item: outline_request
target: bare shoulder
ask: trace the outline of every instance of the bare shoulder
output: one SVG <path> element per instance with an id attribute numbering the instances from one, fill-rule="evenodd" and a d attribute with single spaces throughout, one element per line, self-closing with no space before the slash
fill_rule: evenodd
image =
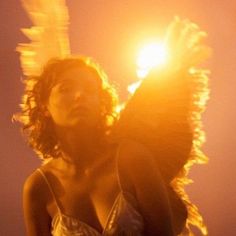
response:
<path id="1" fill-rule="evenodd" d="M 32 235 L 36 236 L 41 235 L 46 236 L 50 235 L 50 224 L 51 220 L 50 216 L 47 211 L 48 193 L 45 182 L 39 171 L 35 170 L 32 174 L 28 176 L 24 184 L 23 191 L 23 202 L 24 216 L 27 234 L 28 235 Z"/>
<path id="2" fill-rule="evenodd" d="M 45 216 L 49 216 L 47 209 L 48 202 L 49 202 L 51 198 L 50 195 L 47 184 L 44 179 L 40 172 L 36 170 L 30 175 L 29 175 L 25 181 L 23 188 L 23 202 L 24 212 L 28 215 L 34 216 L 36 214 L 41 214 Z"/>
<path id="3" fill-rule="evenodd" d="M 153 155 L 149 149 L 144 145 L 134 140 L 126 139 L 121 142 L 119 148 L 117 158 L 117 163 L 119 174 L 121 184 L 131 186 L 136 192 L 141 191 L 146 191 L 147 186 L 154 185 L 157 183 L 162 183 L 162 178 L 158 167 Z"/>
<path id="4" fill-rule="evenodd" d="M 127 178 L 129 180 L 129 184 L 133 187 L 137 201 L 139 205 L 140 212 L 145 220 L 145 229 L 146 235 L 174 235 L 172 231 L 171 210 L 169 205 L 167 192 L 166 190 L 166 186 L 163 180 L 157 164 L 151 152 L 146 146 L 140 143 L 133 140 L 124 140 L 120 143 L 118 155 L 117 159 L 119 169 L 121 174 L 121 178 L 127 182 Z"/>
<path id="5" fill-rule="evenodd" d="M 140 169 L 153 167 L 154 163 L 154 159 L 152 154 L 146 146 L 134 140 L 128 139 L 124 139 L 120 144 L 118 154 L 118 162 L 119 166 L 123 169 L 127 169 L 127 171 L 137 172 Z"/>
<path id="6" fill-rule="evenodd" d="M 35 199 L 41 198 L 45 195 L 41 193 L 44 193 L 46 189 L 45 182 L 42 176 L 39 172 L 40 171 L 36 170 L 34 172 L 27 177 L 24 183 L 23 190 L 24 196 L 25 194 L 29 196 L 29 197 L 33 197 Z"/>
<path id="7" fill-rule="evenodd" d="M 49 172 L 47 171 L 51 169 L 52 164 L 49 162 L 38 168 L 31 173 L 26 179 L 24 183 L 23 192 L 23 193 L 28 195 L 29 196 L 34 197 L 34 199 L 41 200 L 45 200 L 47 199 L 49 195 L 48 186 L 39 170 L 40 169 L 44 172 Z"/>

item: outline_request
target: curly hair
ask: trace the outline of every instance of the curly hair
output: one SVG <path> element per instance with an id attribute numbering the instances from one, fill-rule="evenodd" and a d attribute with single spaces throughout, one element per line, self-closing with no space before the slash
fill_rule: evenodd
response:
<path id="1" fill-rule="evenodd" d="M 117 119 L 116 107 L 118 103 L 118 97 L 116 91 L 112 85 L 108 83 L 107 76 L 100 66 L 96 63 L 91 58 L 82 56 L 72 56 L 65 58 L 53 58 L 48 61 L 42 70 L 42 73 L 38 76 L 29 76 L 24 80 L 25 88 L 20 106 L 21 108 L 21 112 L 15 115 L 13 119 L 20 121 L 23 125 L 22 130 L 24 134 L 26 134 L 28 143 L 38 155 L 41 159 L 56 158 L 60 155 L 60 150 L 52 119 L 52 118 L 45 115 L 45 110 L 52 87 L 56 84 L 59 76 L 67 70 L 75 67 L 86 68 L 95 75 L 99 82 L 101 91 L 101 112 L 102 124 L 101 131 L 105 136 L 110 130 L 112 125 Z"/>

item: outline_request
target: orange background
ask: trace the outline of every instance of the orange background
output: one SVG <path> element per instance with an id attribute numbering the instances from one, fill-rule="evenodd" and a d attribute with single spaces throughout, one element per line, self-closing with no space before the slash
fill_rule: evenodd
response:
<path id="1" fill-rule="evenodd" d="M 208 43 L 212 46 L 214 53 L 208 64 L 212 72 L 210 81 L 211 97 L 206 111 L 203 116 L 204 128 L 207 134 L 207 141 L 203 148 L 210 159 L 209 165 L 194 167 L 190 174 L 194 181 L 187 189 L 193 202 L 198 205 L 208 227 L 210 236 L 236 235 L 236 190 L 235 185 L 236 161 L 236 105 L 236 71 L 236 2 L 228 0 L 223 1 L 219 0 L 212 1 L 176 0 L 169 1 L 153 0 L 121 0 L 117 1 L 103 0 L 71 1 L 67 1 L 71 22 L 69 30 L 72 53 L 80 53 L 94 57 L 106 70 L 111 80 L 118 85 L 118 91 L 122 99 L 127 98 L 126 86 L 134 80 L 136 54 L 139 46 L 146 39 L 157 35 L 162 32 L 174 15 L 188 18 L 197 23 L 209 34 Z M 32 25 L 20 4 L 19 0 L 0 1 L 0 43 L 1 47 L 0 62 L 0 156 L 1 160 L 0 171 L 0 235 L 9 235 L 13 236 L 24 235 L 24 230 L 22 210 L 22 185 L 25 179 L 39 163 L 33 152 L 27 146 L 20 134 L 18 125 L 11 122 L 11 115 L 17 111 L 23 89 L 20 79 L 21 73 L 18 54 L 14 51 L 18 42 L 28 42 L 19 29 Z"/>

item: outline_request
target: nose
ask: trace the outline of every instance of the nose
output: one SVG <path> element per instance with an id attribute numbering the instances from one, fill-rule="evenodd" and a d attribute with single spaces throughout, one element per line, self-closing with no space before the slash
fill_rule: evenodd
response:
<path id="1" fill-rule="evenodd" d="M 75 100 L 79 100 L 84 99 L 85 95 L 84 97 L 85 94 L 83 90 L 80 90 L 76 91 L 74 96 Z"/>
<path id="2" fill-rule="evenodd" d="M 81 91 L 76 91 L 75 93 L 75 97 L 76 99 L 81 97 Z"/>

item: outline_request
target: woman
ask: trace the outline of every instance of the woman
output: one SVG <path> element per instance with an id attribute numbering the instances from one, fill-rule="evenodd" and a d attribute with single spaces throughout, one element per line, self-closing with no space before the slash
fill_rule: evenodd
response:
<path id="1" fill-rule="evenodd" d="M 181 233 L 187 217 L 186 209 L 182 202 L 164 183 L 158 168 L 153 159 L 151 152 L 143 145 L 132 140 L 124 139 L 118 144 L 109 141 L 110 131 L 116 120 L 115 108 L 117 103 L 117 97 L 113 88 L 108 84 L 104 72 L 90 58 L 76 57 L 70 57 L 63 59 L 54 59 L 49 61 L 40 76 L 31 77 L 27 78 L 25 94 L 23 101 L 22 112 L 19 117 L 24 125 L 23 129 L 27 132 L 29 143 L 40 157 L 44 160 L 44 164 L 32 173 L 27 179 L 24 185 L 23 197 L 24 212 L 27 234 L 28 236 L 69 235 L 154 235 L 171 236 Z M 170 201 L 178 205 L 180 210 L 175 213 L 171 207 Z"/>

